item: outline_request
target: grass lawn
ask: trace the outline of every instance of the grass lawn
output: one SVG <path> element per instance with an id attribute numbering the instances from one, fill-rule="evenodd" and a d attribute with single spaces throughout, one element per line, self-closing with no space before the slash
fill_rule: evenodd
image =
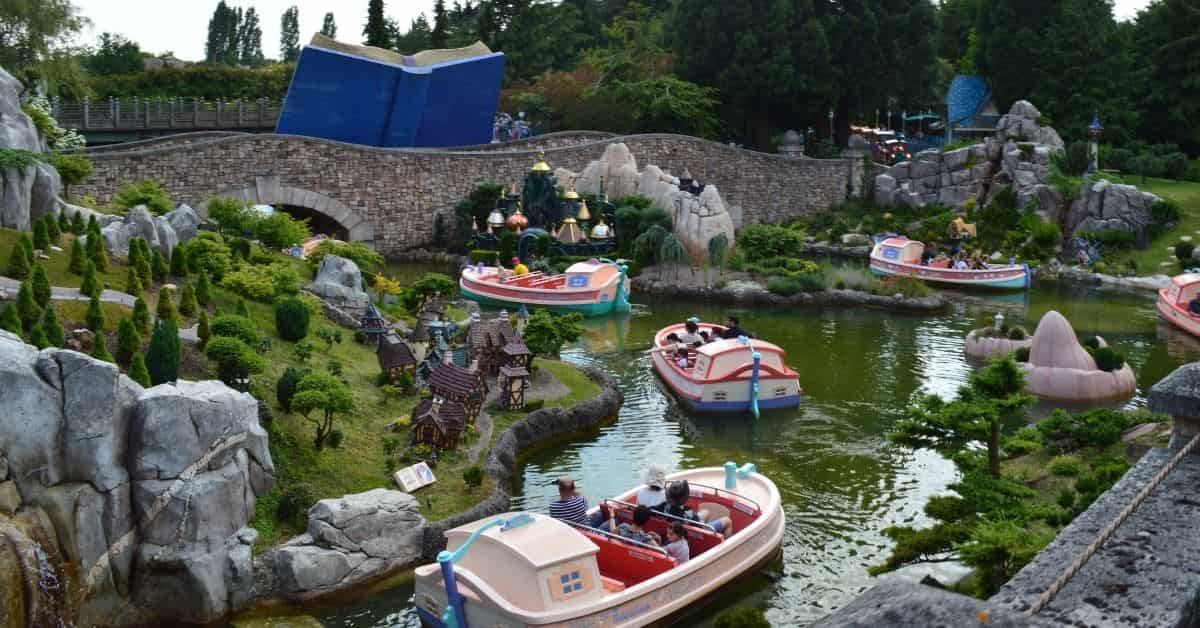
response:
<path id="1" fill-rule="evenodd" d="M 1125 182 L 1179 204 L 1181 217 L 1174 227 L 1158 238 L 1152 241 L 1146 249 L 1122 251 L 1107 255 L 1104 260 L 1110 271 L 1127 267 L 1128 259 L 1136 262 L 1139 275 L 1165 274 L 1178 274 L 1183 268 L 1174 255 L 1174 245 L 1181 241 L 1181 236 L 1190 236 L 1192 242 L 1200 246 L 1200 183 L 1196 182 L 1149 178 L 1144 185 L 1139 177 L 1127 177 Z"/>

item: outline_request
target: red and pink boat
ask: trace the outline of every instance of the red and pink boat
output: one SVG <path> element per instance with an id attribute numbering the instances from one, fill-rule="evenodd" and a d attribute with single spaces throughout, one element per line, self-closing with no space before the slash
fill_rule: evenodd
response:
<path id="1" fill-rule="evenodd" d="M 922 265 L 923 243 L 900 236 L 884 238 L 875 245 L 870 254 L 870 268 L 873 273 L 886 276 L 909 276 L 928 282 L 957 286 L 970 286 L 993 289 L 1016 290 L 1029 288 L 1031 280 L 1029 266 L 1022 264 L 987 264 L 983 269 L 956 269 L 951 267 L 951 260 L 947 259 L 932 261 L 926 265 Z"/>
<path id="2" fill-rule="evenodd" d="M 1170 285 L 1160 290 L 1156 305 L 1159 314 L 1165 320 L 1194 336 L 1200 337 L 1200 316 L 1190 312 L 1189 307 L 1190 302 L 1200 293 L 1200 274 L 1183 274 L 1171 278 Z"/>

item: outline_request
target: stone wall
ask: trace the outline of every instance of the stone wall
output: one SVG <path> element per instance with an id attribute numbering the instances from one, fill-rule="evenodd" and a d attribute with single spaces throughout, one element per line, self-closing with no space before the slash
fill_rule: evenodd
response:
<path id="1" fill-rule="evenodd" d="M 87 182 L 72 187 L 73 195 L 89 195 L 106 204 L 123 183 L 156 177 L 169 187 L 175 200 L 201 209 L 211 196 L 252 189 L 266 179 L 275 185 L 310 192 L 313 198 L 326 197 L 347 208 L 366 226 L 351 238 L 373 240 L 378 249 L 387 255 L 434 242 L 434 213 L 448 214 L 478 184 L 493 182 L 508 184 L 522 179 L 536 159 L 537 150 L 461 150 L 379 149 L 309 138 L 268 134 L 210 138 L 179 146 L 166 139 L 141 150 L 92 154 L 94 173 Z M 688 170 L 701 182 L 716 184 L 728 204 L 743 207 L 742 223 L 779 222 L 811 214 L 846 199 L 848 186 L 860 175 L 861 165 L 848 160 L 794 159 L 739 149 L 696 138 L 659 133 L 590 141 L 546 150 L 546 159 L 553 165 L 581 171 L 590 161 L 599 158 L 610 141 L 623 141 L 638 158 L 673 172 Z"/>

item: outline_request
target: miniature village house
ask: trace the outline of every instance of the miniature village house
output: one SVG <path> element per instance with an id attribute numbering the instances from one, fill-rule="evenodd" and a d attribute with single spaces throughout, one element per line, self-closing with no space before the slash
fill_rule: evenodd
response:
<path id="1" fill-rule="evenodd" d="M 500 393 L 500 405 L 507 409 L 519 409 L 525 406 L 525 391 L 529 386 L 530 375 L 528 368 L 532 354 L 518 335 L 510 342 L 503 347 L 502 352 L 503 363 L 498 372 L 498 386 Z"/>
<path id="2" fill-rule="evenodd" d="M 410 433 L 413 445 L 427 445 L 438 450 L 454 450 L 467 422 L 467 413 L 462 403 L 436 398 L 422 400 L 414 410 Z"/>
<path id="3" fill-rule="evenodd" d="M 399 336 L 389 333 L 381 338 L 377 350 L 377 358 L 381 371 L 387 374 L 389 380 L 394 384 L 398 382 L 402 373 L 407 372 L 415 379 L 416 375 L 417 360 L 411 349 Z"/>
<path id="4" fill-rule="evenodd" d="M 473 314 L 467 343 L 469 355 L 472 360 L 478 361 L 480 372 L 489 376 L 498 374 L 500 368 L 505 362 L 503 350 L 505 346 L 520 338 L 509 322 L 507 314 L 503 311 L 496 319 L 482 320 L 477 314 Z"/>
<path id="5" fill-rule="evenodd" d="M 387 323 L 373 303 L 369 303 L 360 320 L 360 330 L 365 335 L 366 345 L 376 344 L 388 333 L 389 329 Z"/>
<path id="6" fill-rule="evenodd" d="M 434 367 L 427 380 L 427 384 L 434 396 L 460 403 L 464 406 L 468 423 L 473 423 L 478 415 L 487 392 L 487 386 L 482 374 L 474 364 L 472 368 L 466 368 L 444 361 Z"/>

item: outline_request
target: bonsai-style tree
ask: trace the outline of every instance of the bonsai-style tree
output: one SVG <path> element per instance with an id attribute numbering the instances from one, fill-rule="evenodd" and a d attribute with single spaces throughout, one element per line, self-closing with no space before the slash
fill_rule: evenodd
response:
<path id="1" fill-rule="evenodd" d="M 0 307 L 0 329 L 2 329 L 17 334 L 22 334 L 22 325 L 15 303 L 8 303 Z"/>
<path id="2" fill-rule="evenodd" d="M 431 298 L 439 294 L 445 295 L 454 294 L 457 289 L 457 283 L 448 276 L 440 273 L 428 273 L 412 284 L 409 289 L 404 291 L 402 297 L 403 305 L 410 313 L 415 313 Z"/>
<path id="3" fill-rule="evenodd" d="M 291 403 L 299 383 L 309 373 L 308 369 L 293 367 L 288 367 L 280 377 L 276 385 L 276 396 L 281 408 L 286 412 L 292 412 L 292 407 Z"/>
<path id="4" fill-rule="evenodd" d="M 576 341 L 584 333 L 581 325 L 583 318 L 580 313 L 572 313 L 561 315 L 552 314 L 546 310 L 537 310 L 530 317 L 522 336 L 526 345 L 534 355 L 543 355 L 557 358 L 562 346 L 567 343 Z"/>
<path id="5" fill-rule="evenodd" d="M 215 366 L 218 378 L 230 387 L 244 392 L 250 389 L 250 376 L 262 372 L 266 365 L 265 360 L 250 346 L 235 337 L 218 335 L 208 342 L 205 349 L 205 355 Z"/>
<path id="6" fill-rule="evenodd" d="M 68 269 L 72 274 L 81 275 L 86 271 L 86 260 L 84 247 L 77 236 L 72 242 Z"/>
<path id="7" fill-rule="evenodd" d="M 199 339 L 199 348 L 203 350 L 211 337 L 210 323 L 208 318 L 207 311 L 202 309 L 200 312 L 197 327 L 197 335 Z"/>
<path id="8" fill-rule="evenodd" d="M 198 305 L 194 289 L 191 284 L 187 284 L 182 289 L 180 297 L 180 301 L 178 310 L 181 315 L 190 318 L 195 316 L 198 309 Z"/>
<path id="9" fill-rule="evenodd" d="M 199 273 L 196 283 L 196 296 L 198 304 L 202 307 L 207 307 L 211 301 L 211 289 L 210 282 L 206 273 Z"/>
<path id="10" fill-rule="evenodd" d="M 171 290 L 164 286 L 159 289 L 156 313 L 159 320 L 169 320 L 178 325 L 179 321 L 179 315 L 172 297 Z"/>
<path id="11" fill-rule="evenodd" d="M 142 296 L 138 295 L 136 299 L 132 314 L 131 319 L 139 333 L 144 336 L 149 335 L 151 331 L 151 318 L 148 307 Z"/>
<path id="12" fill-rule="evenodd" d="M 30 280 L 35 301 L 40 307 L 45 308 L 50 302 L 52 294 L 51 287 L 46 270 L 40 262 L 35 262 Z"/>
<path id="13" fill-rule="evenodd" d="M 113 363 L 114 361 L 113 357 L 106 347 L 105 333 L 99 332 L 95 334 L 92 354 L 91 352 L 92 357 L 106 362 Z"/>
<path id="14" fill-rule="evenodd" d="M 180 347 L 178 335 L 178 328 L 173 320 L 162 320 L 156 326 L 152 335 L 146 355 L 146 365 L 149 372 L 151 384 L 155 385 L 175 381 L 178 377 L 178 373 L 180 357 Z"/>
<path id="15" fill-rule="evenodd" d="M 482 484 L 483 476 L 481 468 L 477 465 L 473 465 L 462 472 L 462 479 L 468 491 L 473 491 Z"/>
<path id="16" fill-rule="evenodd" d="M 123 366 L 130 366 L 133 355 L 141 353 L 142 339 L 131 319 L 125 318 L 120 321 L 118 328 L 118 344 L 116 356 L 117 363 Z"/>
<path id="17" fill-rule="evenodd" d="M 314 445 L 317 450 L 322 449 L 326 439 L 332 430 L 337 414 L 350 412 L 353 408 L 353 398 L 350 390 L 344 383 L 332 376 L 321 373 L 310 373 L 299 381 L 291 403 L 292 407 L 308 421 L 315 424 L 316 430 Z"/>
<path id="18" fill-rule="evenodd" d="M 142 296 L 143 292 L 143 286 L 136 269 L 134 266 L 129 266 L 127 272 L 125 290 L 125 292 L 136 297 Z"/>
<path id="19" fill-rule="evenodd" d="M 329 327 L 323 327 L 317 331 L 318 338 L 325 342 L 329 350 L 332 350 L 333 344 L 340 344 L 343 338 L 340 330 Z"/>
<path id="20" fill-rule="evenodd" d="M 275 324 L 278 335 L 286 341 L 299 341 L 306 337 L 308 333 L 310 318 L 310 313 L 308 307 L 300 298 L 291 297 L 280 300 L 275 306 Z"/>
<path id="21" fill-rule="evenodd" d="M 90 260 L 86 262 L 86 267 L 79 290 L 82 295 L 89 296 L 98 296 L 101 292 L 101 288 L 97 276 L 97 270 L 94 263 Z"/>
<path id="22" fill-rule="evenodd" d="M 170 262 L 170 275 L 180 279 L 186 278 L 189 274 L 186 251 L 183 244 L 179 244 L 172 252 Z"/>
<path id="23" fill-rule="evenodd" d="M 297 360 L 301 363 L 306 363 L 309 358 L 313 355 L 314 351 L 312 344 L 306 341 L 301 341 L 296 344 L 294 348 L 294 353 Z"/>
<path id="24" fill-rule="evenodd" d="M 151 387 L 151 379 L 147 369 L 144 356 L 140 353 L 135 353 L 132 357 L 128 372 L 128 376 L 143 387 Z"/>
<path id="25" fill-rule="evenodd" d="M 87 311 L 85 317 L 85 321 L 88 328 L 98 335 L 102 333 L 106 322 L 104 313 L 100 299 L 97 295 L 93 295 L 90 299 Z"/>
<path id="26" fill-rule="evenodd" d="M 58 318 L 56 309 L 53 305 L 49 305 L 45 310 L 41 323 L 41 327 L 46 335 L 49 344 L 55 347 L 63 347 L 65 343 L 65 332 Z"/>
<path id="27" fill-rule="evenodd" d="M 18 280 L 23 280 L 27 278 L 31 271 L 31 264 L 25 249 L 20 240 L 13 248 L 9 257 L 6 273 L 10 278 Z M 25 237 L 24 233 L 21 237 Z"/>
<path id="28" fill-rule="evenodd" d="M 29 331 L 39 321 L 42 314 L 42 309 L 36 302 L 34 295 L 33 290 L 29 281 L 25 281 L 20 284 L 17 301 L 17 312 L 21 321 L 22 329 Z"/>
<path id="29" fill-rule="evenodd" d="M 385 295 L 398 296 L 403 290 L 398 280 L 387 277 L 381 273 L 375 276 L 374 287 L 378 296 L 378 303 L 383 304 Z"/>

